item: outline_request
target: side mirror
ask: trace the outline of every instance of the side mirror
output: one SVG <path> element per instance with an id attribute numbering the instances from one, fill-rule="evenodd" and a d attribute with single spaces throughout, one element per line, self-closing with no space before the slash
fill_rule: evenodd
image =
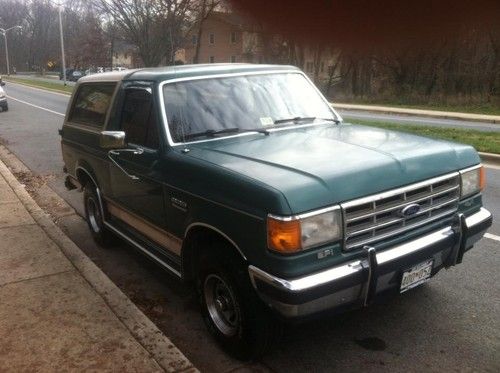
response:
<path id="1" fill-rule="evenodd" d="M 121 131 L 102 131 L 100 134 L 100 146 L 105 149 L 116 149 L 125 148 L 125 132 Z"/>

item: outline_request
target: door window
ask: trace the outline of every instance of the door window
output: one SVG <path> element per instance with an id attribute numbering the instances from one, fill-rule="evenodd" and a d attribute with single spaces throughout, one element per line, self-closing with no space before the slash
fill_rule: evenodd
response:
<path id="1" fill-rule="evenodd" d="M 126 139 L 127 143 L 138 145 L 152 149 L 158 149 L 159 145 L 159 140 L 156 116 L 152 103 L 152 95 L 147 89 L 126 89 L 125 98 L 123 107 L 120 127 L 126 134 Z"/>

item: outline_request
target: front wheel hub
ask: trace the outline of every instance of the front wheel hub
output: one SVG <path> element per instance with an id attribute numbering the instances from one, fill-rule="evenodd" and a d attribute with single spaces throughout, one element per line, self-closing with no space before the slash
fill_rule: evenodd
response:
<path id="1" fill-rule="evenodd" d="M 236 334 L 240 325 L 240 315 L 239 308 L 234 295 L 231 289 L 222 278 L 214 274 L 210 274 L 205 280 L 204 285 L 204 297 L 209 315 L 212 321 L 220 332 L 226 336 L 230 337 Z"/>

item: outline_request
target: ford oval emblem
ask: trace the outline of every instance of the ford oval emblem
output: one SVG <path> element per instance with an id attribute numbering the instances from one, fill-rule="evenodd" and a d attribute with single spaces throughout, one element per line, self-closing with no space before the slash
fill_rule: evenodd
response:
<path id="1" fill-rule="evenodd" d="M 399 212 L 400 216 L 405 217 L 410 217 L 417 214 L 421 209 L 421 206 L 418 204 L 414 203 L 406 206 Z"/>

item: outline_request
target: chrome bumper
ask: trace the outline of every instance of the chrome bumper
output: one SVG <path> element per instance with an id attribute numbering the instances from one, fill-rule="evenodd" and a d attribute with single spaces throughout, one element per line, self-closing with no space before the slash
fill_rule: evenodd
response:
<path id="1" fill-rule="evenodd" d="M 433 275 L 440 269 L 460 263 L 464 252 L 482 237 L 491 224 L 493 215 L 482 207 L 478 212 L 468 217 L 457 215 L 457 224 L 439 230 L 419 238 L 380 252 L 371 247 L 366 247 L 366 256 L 327 270 L 295 279 L 283 279 L 272 275 L 252 265 L 247 268 L 253 285 L 262 300 L 285 317 L 296 317 L 305 316 L 329 309 L 351 304 L 368 305 L 376 294 L 399 286 L 399 279 L 402 270 L 429 258 L 434 258 Z"/>

